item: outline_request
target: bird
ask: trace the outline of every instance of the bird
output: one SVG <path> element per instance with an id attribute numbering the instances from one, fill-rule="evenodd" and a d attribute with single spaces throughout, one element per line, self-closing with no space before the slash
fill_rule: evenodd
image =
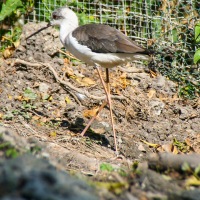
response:
<path id="1" fill-rule="evenodd" d="M 109 106 L 112 128 L 114 136 L 115 151 L 118 155 L 118 149 L 116 137 L 116 133 L 114 125 L 114 121 L 112 111 L 112 105 L 110 93 L 109 74 L 109 69 L 135 60 L 139 60 L 150 61 L 152 52 L 149 50 L 140 46 L 134 41 L 120 31 L 108 25 L 104 24 L 87 24 L 79 26 L 78 18 L 75 12 L 68 7 L 64 6 L 56 9 L 52 13 L 51 19 L 48 26 L 58 26 L 60 30 L 59 29 L 59 34 L 60 40 L 64 47 L 68 51 L 80 60 L 84 62 L 90 66 L 94 66 L 97 70 L 99 76 L 105 92 L 106 94 L 106 100 L 102 104 L 94 117 L 90 121 L 81 134 L 83 136 L 99 112 L 108 104 Z M 103 79 L 101 74 L 100 67 L 106 68 L 106 84 Z"/>

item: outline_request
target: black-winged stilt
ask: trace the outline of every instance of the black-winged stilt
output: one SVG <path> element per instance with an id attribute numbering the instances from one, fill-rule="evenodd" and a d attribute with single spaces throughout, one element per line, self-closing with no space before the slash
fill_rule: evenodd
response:
<path id="1" fill-rule="evenodd" d="M 116 136 L 112 111 L 109 82 L 109 68 L 126 63 L 127 62 L 137 60 L 144 60 L 149 61 L 151 52 L 148 50 L 140 46 L 135 42 L 118 30 L 107 25 L 99 24 L 87 24 L 79 27 L 78 21 L 78 17 L 72 10 L 67 7 L 62 7 L 55 10 L 52 14 L 52 19 L 47 27 L 50 25 L 53 26 L 60 26 L 60 39 L 64 47 L 71 53 L 76 57 L 89 65 L 95 66 L 97 70 L 105 91 L 107 98 L 107 100 L 102 104 L 97 113 L 90 121 L 81 134 L 83 136 L 99 112 L 107 103 L 109 104 L 111 120 L 114 137 L 115 149 L 118 155 L 118 150 L 117 145 Z M 106 68 L 106 80 L 107 86 L 104 82 L 99 69 L 99 66 Z"/>

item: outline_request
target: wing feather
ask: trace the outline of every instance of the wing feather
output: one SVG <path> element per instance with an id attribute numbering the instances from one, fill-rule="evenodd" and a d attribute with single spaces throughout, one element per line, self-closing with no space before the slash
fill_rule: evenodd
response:
<path id="1" fill-rule="evenodd" d="M 111 27 L 107 25 L 99 24 L 86 24 L 88 25 L 84 25 L 77 28 L 72 32 L 72 36 L 76 38 L 79 43 L 86 46 L 92 50 L 93 52 L 102 53 L 136 53 L 149 54 L 149 51 L 140 46 L 118 30 Z"/>

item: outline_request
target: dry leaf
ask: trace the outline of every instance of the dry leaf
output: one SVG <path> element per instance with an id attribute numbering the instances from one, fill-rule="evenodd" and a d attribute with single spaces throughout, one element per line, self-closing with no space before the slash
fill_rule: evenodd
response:
<path id="1" fill-rule="evenodd" d="M 200 180 L 198 180 L 195 176 L 191 176 L 191 177 L 187 179 L 185 183 L 187 187 L 188 186 L 200 186 Z"/>
<path id="2" fill-rule="evenodd" d="M 8 58 L 13 54 L 11 52 L 8 48 L 4 50 L 3 53 L 4 58 Z"/>
<path id="3" fill-rule="evenodd" d="M 150 73 L 151 77 L 156 78 L 154 77 L 158 77 L 157 76 L 156 72 L 155 72 L 151 70 L 150 69 Z"/>
<path id="4" fill-rule="evenodd" d="M 4 59 L 5 58 L 9 58 L 13 53 L 15 49 L 14 47 L 10 47 L 10 46 L 6 48 L 3 52 Z"/>
<path id="5" fill-rule="evenodd" d="M 48 101 L 52 101 L 53 99 L 53 97 L 51 95 L 48 99 Z"/>
<path id="6" fill-rule="evenodd" d="M 65 70 L 65 75 L 71 78 L 75 78 L 74 72 L 72 68 L 66 67 L 68 68 L 65 68 L 64 72 Z"/>
<path id="7" fill-rule="evenodd" d="M 185 142 L 189 147 L 191 147 L 191 143 L 189 138 L 187 138 L 186 137 Z"/>
<path id="8" fill-rule="evenodd" d="M 33 120 L 38 121 L 40 118 L 41 117 L 36 115 L 32 117 Z"/>
<path id="9" fill-rule="evenodd" d="M 89 86 L 97 84 L 95 82 L 95 81 L 87 77 L 83 77 L 85 78 L 82 78 L 81 83 L 82 84 L 85 86 Z"/>
<path id="10" fill-rule="evenodd" d="M 8 95 L 8 99 L 11 100 L 13 99 L 12 95 Z"/>
<path id="11" fill-rule="evenodd" d="M 160 146 L 159 144 L 150 143 L 144 140 L 141 140 L 141 141 L 151 147 L 152 147 L 156 148 Z"/>
<path id="12" fill-rule="evenodd" d="M 71 101 L 68 96 L 66 96 L 65 101 L 68 105 L 69 103 L 70 105 Z"/>
<path id="13" fill-rule="evenodd" d="M 44 123 L 48 121 L 46 117 L 41 117 L 40 122 L 43 122 Z"/>
<path id="14" fill-rule="evenodd" d="M 171 144 L 166 144 L 162 145 L 162 149 L 166 152 L 167 152 L 171 153 L 173 148 L 172 142 Z"/>
<path id="15" fill-rule="evenodd" d="M 70 60 L 68 58 L 64 58 L 64 65 L 67 66 L 70 64 Z"/>
<path id="16" fill-rule="evenodd" d="M 83 111 L 83 116 L 89 118 L 94 116 L 98 110 L 100 108 L 94 108 L 91 110 L 87 110 Z"/>
<path id="17" fill-rule="evenodd" d="M 164 152 L 164 148 L 163 150 L 162 146 L 158 146 L 156 149 L 157 152 Z"/>
<path id="18" fill-rule="evenodd" d="M 16 99 L 14 100 L 23 101 L 23 96 L 20 95 L 14 98 Z"/>
<path id="19" fill-rule="evenodd" d="M 172 153 L 174 154 L 178 154 L 179 152 L 178 148 L 175 146 L 174 145 Z"/>
<path id="20" fill-rule="evenodd" d="M 0 119 L 4 118 L 3 117 L 3 114 L 1 112 L 0 114 Z"/>
<path id="21" fill-rule="evenodd" d="M 147 94 L 148 98 L 150 99 L 155 96 L 156 92 L 154 89 L 150 89 Z"/>
<path id="22" fill-rule="evenodd" d="M 15 48 L 16 48 L 20 45 L 20 41 L 19 40 L 15 42 L 13 42 Z"/>
<path id="23" fill-rule="evenodd" d="M 58 134 L 54 131 L 52 132 L 50 132 L 49 136 L 52 137 L 56 137 L 57 135 Z"/>

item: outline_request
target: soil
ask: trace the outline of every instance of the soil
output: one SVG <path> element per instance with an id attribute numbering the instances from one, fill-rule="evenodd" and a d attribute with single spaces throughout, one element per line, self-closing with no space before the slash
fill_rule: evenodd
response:
<path id="1" fill-rule="evenodd" d="M 131 170 L 134 162 L 143 163 L 154 153 L 168 152 L 176 154 L 200 153 L 200 99 L 190 100 L 178 98 L 178 85 L 159 74 L 152 76 L 148 67 L 140 63 L 130 63 L 124 66 L 110 69 L 110 77 L 114 119 L 120 156 L 116 158 L 113 136 L 108 106 L 102 110 L 84 137 L 79 135 L 105 98 L 104 91 L 96 71 L 92 66 L 88 66 L 79 61 L 69 54 L 65 55 L 59 51 L 62 46 L 59 40 L 59 34 L 57 30 L 50 27 L 27 40 L 25 38 L 47 24 L 44 23 L 36 24 L 30 23 L 25 25 L 19 44 L 12 57 L 6 58 L 1 58 L 0 73 L 0 119 L 1 126 L 5 127 L 11 131 L 14 136 L 20 138 L 15 140 L 15 145 L 21 144 L 21 138 L 25 139 L 25 144 L 29 149 L 34 146 L 41 146 L 41 151 L 37 154 L 46 158 L 53 164 L 64 170 L 82 174 L 96 181 L 109 180 L 102 173 L 100 167 L 104 163 L 112 164 L 113 168 Z M 151 172 L 147 171 L 143 174 L 151 180 L 148 187 L 144 190 L 140 187 L 141 183 L 132 177 L 128 187 L 123 190 L 128 191 L 124 197 L 118 195 L 118 199 L 142 199 L 145 195 L 145 199 L 154 199 L 155 192 L 157 199 L 163 199 L 163 193 L 170 199 L 169 193 L 163 190 L 167 184 L 160 185 L 158 175 L 155 171 Z M 105 191 L 98 195 L 103 199 L 115 199 L 116 197 L 109 193 L 109 197 Z M 175 182 L 173 187 L 178 187 L 177 191 L 181 190 L 188 191 Z M 122 180 L 115 174 L 115 180 Z M 152 189 L 152 184 L 160 187 Z M 104 68 L 102 73 L 104 76 Z"/>

